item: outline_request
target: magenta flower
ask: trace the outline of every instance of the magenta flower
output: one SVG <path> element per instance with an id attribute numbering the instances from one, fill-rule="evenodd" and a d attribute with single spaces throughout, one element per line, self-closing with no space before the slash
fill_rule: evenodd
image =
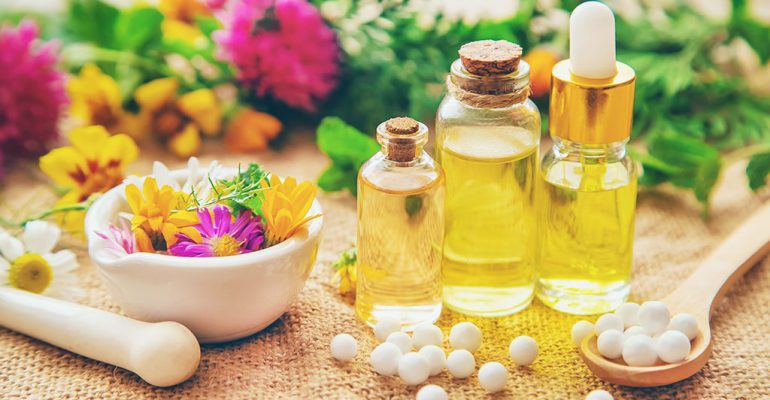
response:
<path id="1" fill-rule="evenodd" d="M 225 29 L 214 32 L 214 40 L 219 45 L 218 54 L 220 58 L 231 63 L 236 67 L 238 80 L 261 97 L 270 96 L 290 106 L 308 111 L 315 111 L 318 103 L 326 99 L 336 86 L 339 70 L 339 49 L 334 32 L 325 24 L 317 9 L 304 0 L 233 0 L 221 16 Z"/>
<path id="2" fill-rule="evenodd" d="M 24 20 L 15 29 L 9 25 L 0 25 L 0 151 L 6 160 L 12 157 L 29 157 L 44 153 L 58 138 L 58 123 L 67 103 L 65 88 L 65 75 L 56 69 L 57 59 L 57 47 L 55 43 L 38 43 L 38 27 L 33 22 Z"/>
<path id="3" fill-rule="evenodd" d="M 246 210 L 239 213 L 234 222 L 230 209 L 221 205 L 217 205 L 210 209 L 201 209 L 197 211 L 200 223 L 194 227 L 200 232 L 202 239 L 199 243 L 183 234 L 177 234 L 179 241 L 169 249 L 169 253 L 176 256 L 195 257 L 227 256 L 250 252 L 260 249 L 264 242 L 264 229 L 259 216 L 252 216 L 251 212 Z"/>
<path id="4" fill-rule="evenodd" d="M 107 242 L 105 250 L 111 253 L 115 256 L 119 257 L 137 252 L 137 248 L 136 239 L 132 231 L 129 223 L 124 219 L 120 219 L 120 227 L 110 224 L 107 233 L 95 232 L 96 235 Z"/>

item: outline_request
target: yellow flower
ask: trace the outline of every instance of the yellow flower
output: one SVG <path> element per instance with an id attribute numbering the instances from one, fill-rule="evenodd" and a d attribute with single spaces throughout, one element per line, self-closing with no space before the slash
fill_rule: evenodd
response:
<path id="1" fill-rule="evenodd" d="M 131 226 L 135 234 L 139 251 L 146 252 L 153 252 L 157 250 L 166 250 L 177 242 L 176 233 L 182 233 L 199 243 L 202 239 L 199 232 L 193 226 L 199 222 L 196 213 L 192 211 L 177 211 L 173 209 L 180 201 L 181 193 L 175 191 L 169 186 L 165 185 L 159 189 L 154 177 L 148 177 L 144 181 L 141 193 L 137 185 L 133 184 L 128 185 L 125 190 L 126 198 L 132 213 Z"/>
<path id="2" fill-rule="evenodd" d="M 58 202 L 55 207 L 79 203 L 89 198 L 92 194 L 104 192 L 121 183 L 125 176 L 125 167 L 138 157 L 138 147 L 129 136 L 122 134 L 112 136 L 101 126 L 89 126 L 72 130 L 68 136 L 72 145 L 58 148 L 41 157 L 39 161 L 40 169 L 58 185 L 68 191 Z M 80 211 L 73 211 L 62 214 L 60 222 L 68 231 L 82 231 L 84 213 Z"/>
<path id="3" fill-rule="evenodd" d="M 350 293 L 355 293 L 356 289 L 357 265 L 357 250 L 354 248 L 343 253 L 338 261 L 331 266 L 336 270 L 336 272 L 333 278 L 333 283 L 337 285 L 339 293 L 343 295 Z"/>
<path id="4" fill-rule="evenodd" d="M 188 158 L 198 153 L 201 145 L 201 133 L 211 136 L 218 134 L 221 130 L 222 112 L 221 107 L 213 91 L 209 89 L 199 89 L 177 97 L 178 83 L 175 78 L 160 78 L 138 87 L 134 95 L 136 101 L 140 108 L 140 117 L 152 132 L 159 136 L 166 144 L 170 151 L 181 158 Z"/>
<path id="5" fill-rule="evenodd" d="M 121 104 L 121 96 L 119 86 L 113 78 L 104 74 L 96 65 L 87 64 L 80 70 L 79 75 L 70 79 L 67 83 L 67 90 L 71 101 L 70 112 L 83 125 L 101 125 L 111 132 L 116 132 L 120 130 L 124 115 L 124 111 Z"/>
<path id="6" fill-rule="evenodd" d="M 538 47 L 529 52 L 523 59 L 530 65 L 530 84 L 533 97 L 540 97 L 549 93 L 551 82 L 551 72 L 554 66 L 559 60 L 555 52 L 543 47 Z"/>
<path id="7" fill-rule="evenodd" d="M 191 42 L 204 36 L 194 23 L 197 16 L 209 16 L 211 14 L 207 7 L 199 0 L 160 0 L 158 4 L 158 9 L 165 16 L 161 26 L 164 37 L 170 39 L 176 39 Z"/>
<path id="8" fill-rule="evenodd" d="M 266 149 L 269 141 L 277 136 L 283 128 L 281 122 L 276 118 L 266 113 L 255 111 L 249 108 L 243 108 L 234 116 L 227 126 L 225 134 L 225 146 L 232 152 L 247 152 L 260 151 Z"/>
<path id="9" fill-rule="evenodd" d="M 311 182 L 305 181 L 298 185 L 295 178 L 288 177 L 282 182 L 278 176 L 274 174 L 270 176 L 269 185 L 263 178 L 264 195 L 262 206 L 262 212 L 265 218 L 267 240 L 269 245 L 280 243 L 290 237 L 304 224 L 320 215 L 307 216 L 315 196 L 316 188 Z"/>

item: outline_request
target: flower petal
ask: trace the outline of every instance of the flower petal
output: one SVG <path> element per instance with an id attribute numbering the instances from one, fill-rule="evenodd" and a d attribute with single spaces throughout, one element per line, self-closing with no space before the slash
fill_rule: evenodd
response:
<path id="1" fill-rule="evenodd" d="M 27 251 L 43 255 L 51 252 L 61 236 L 61 229 L 55 225 L 45 221 L 35 220 L 27 223 L 21 238 Z"/>
<path id="2" fill-rule="evenodd" d="M 138 87 L 134 93 L 134 97 L 137 103 L 141 107 L 143 111 L 156 111 L 172 101 L 178 88 L 178 81 L 174 78 L 161 78 L 149 82 Z"/>
<path id="3" fill-rule="evenodd" d="M 86 126 L 88 127 L 76 128 L 67 135 L 74 148 L 87 160 L 99 160 L 101 154 L 106 143 L 110 136 L 109 132 L 101 125 Z"/>
<path id="4" fill-rule="evenodd" d="M 179 97 L 177 101 L 177 105 L 180 111 L 195 122 L 200 128 L 203 133 L 210 136 L 217 134 L 221 130 L 222 112 L 219 104 L 213 91 L 209 89 L 199 89 L 185 94 Z"/>
<path id="5" fill-rule="evenodd" d="M 44 254 L 43 256 L 54 271 L 55 279 L 57 274 L 70 272 L 78 268 L 79 266 L 75 253 L 69 250 L 61 250 L 55 253 Z"/>
<path id="6" fill-rule="evenodd" d="M 13 262 L 17 258 L 24 254 L 24 246 L 22 242 L 16 238 L 12 236 L 6 232 L 2 232 L 0 235 L 0 253 L 7 261 Z"/>
<path id="7" fill-rule="evenodd" d="M 78 172 L 83 171 L 86 167 L 86 161 L 82 154 L 72 147 L 62 147 L 53 150 L 44 156 L 40 157 L 39 164 L 40 169 L 56 183 L 67 188 L 72 188 L 78 186 L 81 182 L 78 178 Z"/>

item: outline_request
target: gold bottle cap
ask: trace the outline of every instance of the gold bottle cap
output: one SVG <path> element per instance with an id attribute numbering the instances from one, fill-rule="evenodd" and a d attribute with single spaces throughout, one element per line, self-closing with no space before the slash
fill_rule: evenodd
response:
<path id="1" fill-rule="evenodd" d="M 522 54 L 522 49 L 519 45 L 506 41 L 482 40 L 468 43 L 464 45 L 459 49 L 458 53 L 464 67 L 469 73 L 479 76 L 506 75 L 515 72 L 519 64 Z"/>
<path id="2" fill-rule="evenodd" d="M 570 70 L 570 60 L 563 60 L 555 65 L 552 71 L 552 88 L 549 111 L 549 129 L 552 136 L 575 142 L 589 144 L 606 144 L 624 140 L 630 137 L 632 123 L 635 81 L 636 77 L 633 68 L 617 61 L 617 72 L 615 76 L 607 79 L 589 79 L 573 75 Z"/>

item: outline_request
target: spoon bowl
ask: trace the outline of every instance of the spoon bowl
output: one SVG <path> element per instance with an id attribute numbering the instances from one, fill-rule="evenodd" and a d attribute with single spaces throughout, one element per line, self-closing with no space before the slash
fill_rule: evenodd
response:
<path id="1" fill-rule="evenodd" d="M 612 360 L 604 358 L 598 351 L 596 335 L 592 334 L 583 340 L 579 347 L 579 352 L 583 360 L 596 376 L 608 382 L 625 386 L 648 387 L 667 385 L 683 380 L 695 374 L 706 365 L 712 353 L 713 343 L 710 325 L 710 318 L 720 300 L 740 277 L 770 252 L 770 203 L 760 208 L 711 253 L 689 278 L 682 283 L 678 288 L 663 300 L 673 315 L 677 313 L 688 313 L 694 316 L 698 323 L 699 333 L 691 344 L 691 351 L 685 359 L 677 363 L 667 364 L 659 360 L 655 365 L 647 367 L 629 367 L 621 358 Z"/>

